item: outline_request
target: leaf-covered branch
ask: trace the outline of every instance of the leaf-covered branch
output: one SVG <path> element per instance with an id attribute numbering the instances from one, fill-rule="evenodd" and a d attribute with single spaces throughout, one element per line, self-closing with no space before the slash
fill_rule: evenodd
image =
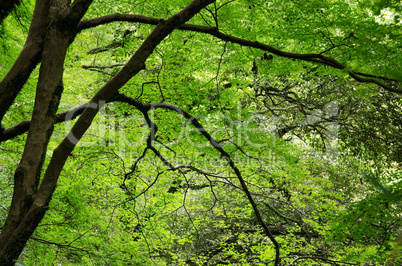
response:
<path id="1" fill-rule="evenodd" d="M 251 47 L 272 53 L 278 56 L 287 58 L 313 62 L 326 65 L 338 69 L 345 70 L 347 66 L 333 58 L 325 56 L 321 53 L 307 53 L 307 54 L 287 52 L 257 41 L 252 41 L 244 39 L 228 34 L 226 34 L 220 31 L 215 27 L 204 26 L 191 24 L 184 24 L 177 29 L 208 34 L 216 37 L 219 39 L 224 41 L 238 44 L 242 46 Z M 81 21 L 78 29 L 79 31 L 105 24 L 118 21 L 135 22 L 153 25 L 157 25 L 161 19 L 139 15 L 127 14 L 117 14 L 119 13 Z M 402 93 L 402 90 L 396 85 L 389 85 L 379 80 L 383 80 L 397 82 L 396 80 L 383 76 L 374 75 L 366 73 L 356 72 L 347 70 L 347 71 L 352 78 L 360 82 L 371 83 L 375 84 L 391 92 L 398 93 Z"/>

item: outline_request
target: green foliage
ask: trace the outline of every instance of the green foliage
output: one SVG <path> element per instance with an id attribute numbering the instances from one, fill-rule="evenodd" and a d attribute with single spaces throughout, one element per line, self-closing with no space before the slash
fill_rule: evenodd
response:
<path id="1" fill-rule="evenodd" d="M 317 53 L 335 58 L 348 67 L 342 70 L 273 55 L 271 59 L 262 51 L 219 40 L 206 34 L 177 30 L 162 42 L 146 62 L 146 68 L 128 82 L 119 92 L 144 103 L 163 102 L 173 104 L 194 116 L 231 157 L 240 170 L 269 230 L 279 242 L 283 264 L 322 265 L 349 263 L 382 265 L 401 262 L 400 250 L 401 212 L 401 99 L 399 95 L 383 91 L 376 86 L 351 80 L 345 71 L 374 73 L 400 79 L 401 70 L 399 4 L 394 1 L 219 1 L 192 19 L 189 23 L 216 27 L 224 33 L 270 45 L 288 52 Z M 122 101 L 106 104 L 67 161 L 47 213 L 19 259 L 28 265 L 269 265 L 275 258 L 274 245 L 264 233 L 232 168 L 194 125 L 179 113 L 164 109 L 152 109 L 148 115 L 157 128 L 153 146 L 160 154 L 153 153 L 146 144 L 150 130 L 143 113 Z M 65 88 L 59 108 L 62 112 L 87 102 L 127 61 L 154 27 L 138 23 L 115 22 L 81 32 L 70 46 L 65 62 L 63 81 Z M 114 13 L 128 13 L 165 18 L 178 11 L 188 3 L 178 1 L 94 1 L 86 15 L 86 19 Z M 23 149 L 25 135 L 2 143 L 0 149 L 0 222 L 5 221 L 12 194 L 12 176 Z M 38 74 L 36 69 L 4 119 L 7 128 L 31 117 Z M 4 22 L 4 34 L 11 37 L 1 42 L 7 54 L 0 54 L 0 75 L 4 76 L 21 49 L 26 31 L 10 18 Z M 49 156 L 69 131 L 74 121 L 57 124 L 49 145 Z M 385 23 L 378 18 L 384 10 L 388 10 L 395 16 L 393 21 Z M 362 173 L 371 173 L 374 169 L 378 174 L 362 177 Z M 173 168 L 162 161 L 161 155 Z M 330 132 L 338 134 L 331 139 Z M 255 64 L 259 71 L 251 70 Z"/>

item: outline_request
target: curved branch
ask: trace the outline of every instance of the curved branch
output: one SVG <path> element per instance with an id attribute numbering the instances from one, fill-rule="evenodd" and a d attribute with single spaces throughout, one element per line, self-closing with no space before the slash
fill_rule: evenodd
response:
<path id="1" fill-rule="evenodd" d="M 262 227 L 265 233 L 271 240 L 275 247 L 276 254 L 275 259 L 275 265 L 279 265 L 280 261 L 280 249 L 279 244 L 274 237 L 263 220 L 259 210 L 244 179 L 239 170 L 227 152 L 223 150 L 222 146 L 206 131 L 196 118 L 178 107 L 167 103 L 158 103 L 144 104 L 123 94 L 116 94 L 113 99 L 130 104 L 142 112 L 151 131 L 147 141 L 147 149 L 152 150 L 159 159 L 168 167 L 172 170 L 180 169 L 180 167 L 175 167 L 162 156 L 152 145 L 157 129 L 156 125 L 152 122 L 147 114 L 148 111 L 159 108 L 166 109 L 177 112 L 179 114 L 190 121 L 196 128 L 211 144 L 214 148 L 220 152 L 222 158 L 226 160 L 235 173 L 240 183 L 243 190 L 251 204 L 258 221 Z"/>
<path id="2" fill-rule="evenodd" d="M 337 69 L 346 70 L 346 66 L 333 58 L 322 55 L 322 53 L 317 54 L 313 53 L 303 54 L 283 51 L 274 47 L 255 41 L 251 41 L 220 32 L 216 27 L 205 26 L 190 24 L 185 24 L 177 28 L 181 30 L 190 31 L 208 34 L 226 42 L 230 42 L 238 44 L 242 46 L 252 47 L 258 49 L 269 52 L 278 56 L 323 64 Z M 117 21 L 134 22 L 156 25 L 159 23 L 160 19 L 138 15 L 117 13 L 92 19 L 83 20 L 79 24 L 78 31 Z M 379 80 L 379 79 L 396 82 L 396 80 L 381 76 L 363 73 L 359 72 L 347 71 L 352 78 L 360 82 L 374 83 L 388 91 L 396 93 L 402 93 L 402 90 L 384 83 Z"/>
<path id="3" fill-rule="evenodd" d="M 400 93 L 402 93 L 402 90 L 401 90 L 385 84 L 377 79 L 373 78 L 365 78 L 360 76 L 373 76 L 375 75 L 365 74 L 363 73 L 349 72 L 349 75 L 357 81 L 364 83 L 373 83 L 378 85 L 391 92 Z"/>
<path id="4" fill-rule="evenodd" d="M 234 171 L 248 199 L 252 206 L 257 218 L 265 233 L 271 240 L 275 246 L 276 254 L 275 265 L 279 265 L 279 245 L 275 238 L 271 233 L 263 220 L 256 204 L 247 186 L 245 181 L 236 165 L 234 163 L 230 156 L 222 147 L 202 126 L 197 120 L 197 119 L 180 108 L 170 104 L 162 103 L 144 104 L 123 94 L 117 94 L 107 102 L 118 101 L 128 103 L 136 108 L 144 114 L 148 125 L 152 129 L 147 142 L 148 143 L 147 148 L 153 151 L 157 157 L 159 157 L 163 163 L 171 169 L 175 170 L 176 168 L 167 161 L 151 144 L 154 139 L 156 131 L 156 127 L 149 118 L 147 114 L 149 110 L 160 108 L 171 110 L 177 112 L 187 119 L 202 133 L 215 149 L 219 151 L 221 155 L 221 157 L 225 159 Z M 56 119 L 56 123 L 58 123 L 74 119 L 82 113 L 91 103 L 87 103 L 73 109 L 57 114 Z M 14 126 L 6 129 L 8 139 L 21 134 L 29 129 L 30 122 L 29 120 L 25 120 Z M 0 138 L 0 139 L 6 137 L 4 133 Z"/>
<path id="5" fill-rule="evenodd" d="M 228 153 L 224 151 L 222 147 L 203 127 L 198 121 L 195 117 L 189 114 L 180 108 L 176 106 L 170 104 L 164 103 L 152 103 L 150 105 L 151 109 L 156 109 L 160 108 L 169 110 L 174 111 L 181 115 L 190 121 L 196 128 L 211 144 L 216 150 L 220 152 L 222 158 L 226 160 L 231 168 L 235 173 L 240 183 L 243 190 L 252 206 L 254 212 L 259 223 L 263 229 L 265 234 L 268 236 L 274 245 L 276 253 L 275 260 L 275 265 L 280 265 L 280 249 L 279 244 L 274 237 L 263 220 L 259 210 L 252 196 L 240 171 L 235 164 Z"/>
<path id="6" fill-rule="evenodd" d="M 140 15 L 126 14 L 116 13 L 114 14 L 106 15 L 104 16 L 91 19 L 82 20 L 79 24 L 78 27 L 78 32 L 83 30 L 101 25 L 108 24 L 108 23 L 120 21 L 125 22 L 135 22 L 148 24 L 153 25 L 157 25 L 161 20 L 161 19 L 150 17 Z"/>

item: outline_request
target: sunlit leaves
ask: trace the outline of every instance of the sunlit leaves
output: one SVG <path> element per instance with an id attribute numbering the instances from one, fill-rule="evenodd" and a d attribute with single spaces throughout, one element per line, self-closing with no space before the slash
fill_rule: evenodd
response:
<path id="1" fill-rule="evenodd" d="M 400 107 L 400 97 L 382 91 L 375 86 L 350 80 L 346 71 L 358 71 L 400 78 L 400 29 L 395 24 L 378 19 L 379 10 L 399 10 L 392 1 L 290 1 L 217 1 L 192 19 L 190 23 L 218 28 L 221 32 L 272 46 L 287 52 L 316 53 L 333 57 L 347 67 L 341 70 L 311 62 L 302 62 L 220 40 L 206 34 L 177 30 L 163 40 L 146 62 L 146 67 L 119 91 L 145 104 L 161 102 L 174 104 L 178 110 L 150 109 L 147 117 L 133 106 L 120 102 L 106 103 L 78 146 L 70 155 L 47 215 L 21 258 L 28 263 L 47 264 L 175 265 L 220 264 L 265 265 L 271 263 L 275 255 L 272 243 L 264 234 L 232 168 L 202 133 L 206 130 L 239 168 L 268 228 L 279 242 L 284 263 L 293 263 L 304 257 L 305 266 L 324 258 L 356 263 L 383 263 L 392 252 L 400 225 L 399 197 L 392 201 L 384 195 L 384 189 L 394 196 L 400 195 Z M 64 81 L 65 89 L 59 111 L 65 111 L 85 102 L 119 71 L 155 26 L 136 23 L 116 22 L 80 32 L 69 49 L 65 63 Z M 94 1 L 85 18 L 92 18 L 119 12 L 165 18 L 178 11 L 188 3 L 184 1 Z M 2 220 L 10 200 L 12 171 L 24 146 L 18 142 L 2 142 L 1 153 Z M 38 72 L 35 71 L 3 121 L 7 127 L 30 118 Z M 2 42 L 12 53 L 1 56 L 1 74 L 5 74 L 21 47 L 22 31 L 12 22 L 6 21 L 6 30 L 15 30 L 14 37 Z M 74 121 L 57 125 L 49 145 L 49 155 L 71 128 Z M 384 172 L 377 184 L 361 178 L 361 173 L 373 169 Z M 332 133 L 340 141 L 334 144 L 328 136 Z M 193 126 L 194 117 L 202 125 L 202 129 Z M 179 108 L 194 116 L 186 119 Z"/>

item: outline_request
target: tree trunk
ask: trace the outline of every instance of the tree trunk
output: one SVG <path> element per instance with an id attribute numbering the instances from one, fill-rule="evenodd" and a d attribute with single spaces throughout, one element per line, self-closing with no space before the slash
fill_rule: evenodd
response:
<path id="1" fill-rule="evenodd" d="M 51 3 L 49 16 L 37 18 L 44 21 L 38 21 L 32 26 L 43 25 L 46 21 L 50 21 L 48 27 L 36 28 L 37 31 L 45 31 L 45 33 L 32 30 L 32 34 L 40 37 L 45 35 L 42 59 L 36 91 L 35 103 L 30 126 L 23 154 L 14 176 L 14 191 L 8 216 L 0 236 L 0 261 L 2 265 L 12 265 L 21 253 L 27 241 L 32 234 L 43 217 L 50 199 L 41 201 L 35 200 L 49 139 L 52 134 L 55 117 L 63 89 L 62 78 L 64 62 L 67 49 L 75 34 L 79 19 L 74 19 L 75 14 L 73 9 L 69 7 L 69 0 L 58 0 Z M 36 51 L 24 56 L 24 50 L 20 56 L 22 62 L 35 55 L 41 49 L 37 47 Z M 28 78 L 30 72 L 26 67 L 14 75 L 17 79 L 23 71 Z M 86 7 L 79 12 L 84 14 Z M 13 94 L 17 95 L 19 91 L 16 89 Z M 91 1 L 86 1 L 88 6 Z"/>
<path id="2" fill-rule="evenodd" d="M 42 167 L 45 156 L 49 139 L 52 133 L 55 117 L 63 88 L 62 81 L 63 66 L 67 49 L 71 41 L 75 36 L 78 29 L 77 25 L 92 1 L 88 0 L 77 0 L 69 7 L 69 0 L 55 0 L 51 2 L 49 16 L 40 18 L 49 22 L 45 38 L 34 109 L 23 155 L 14 177 L 14 192 L 8 216 L 0 236 L 0 265 L 12 265 L 21 253 L 26 243 L 44 216 L 54 191 L 61 171 L 67 158 L 79 140 L 91 124 L 93 119 L 101 107 L 98 104 L 109 99 L 132 77 L 144 68 L 146 60 L 158 44 L 176 28 L 184 23 L 206 6 L 215 1 L 211 0 L 195 0 L 180 12 L 161 22 L 158 25 L 119 73 L 106 84 L 91 100 L 92 105 L 86 109 L 69 134 L 55 150 L 47 168 L 42 181 L 38 190 Z"/>

